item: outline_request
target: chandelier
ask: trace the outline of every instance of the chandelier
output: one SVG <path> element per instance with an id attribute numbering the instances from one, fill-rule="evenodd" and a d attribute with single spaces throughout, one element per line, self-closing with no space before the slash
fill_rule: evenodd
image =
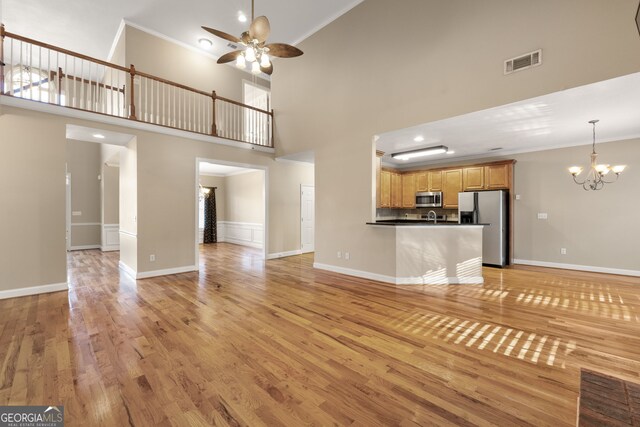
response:
<path id="1" fill-rule="evenodd" d="M 592 120 L 588 122 L 593 125 L 593 139 L 591 159 L 591 166 L 584 180 L 580 181 L 576 178 L 583 170 L 583 168 L 578 166 L 573 166 L 569 168 L 569 171 L 573 177 L 575 183 L 582 186 L 585 191 L 594 190 L 599 190 L 603 188 L 605 184 L 609 184 L 615 182 L 624 170 L 627 165 L 618 165 L 611 167 L 607 164 L 597 164 L 597 157 L 598 155 L 595 150 L 595 127 L 599 120 Z M 616 176 L 610 180 L 606 180 L 605 177 L 611 172 Z"/>
<path id="2" fill-rule="evenodd" d="M 268 55 L 269 47 L 265 46 L 255 38 L 251 40 L 246 40 L 247 48 L 237 56 L 236 62 L 236 66 L 241 69 L 247 69 L 247 63 L 251 64 L 251 72 L 254 74 L 259 74 L 262 72 L 261 68 L 267 69 L 271 67 L 271 63 Z"/>

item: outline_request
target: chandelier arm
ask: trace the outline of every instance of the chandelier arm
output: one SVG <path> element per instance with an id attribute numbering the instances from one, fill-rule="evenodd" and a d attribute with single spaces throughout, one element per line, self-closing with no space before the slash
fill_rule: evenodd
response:
<path id="1" fill-rule="evenodd" d="M 609 181 L 608 181 L 603 178 L 601 178 L 601 181 L 604 183 L 608 184 L 613 183 L 617 181 L 619 177 L 619 174 L 615 174 L 615 178 L 613 180 Z"/>
<path id="2" fill-rule="evenodd" d="M 576 175 L 572 175 L 573 177 L 574 182 L 579 185 L 585 185 L 583 184 L 587 183 L 588 179 L 585 179 L 585 180 L 581 182 L 576 179 Z"/>

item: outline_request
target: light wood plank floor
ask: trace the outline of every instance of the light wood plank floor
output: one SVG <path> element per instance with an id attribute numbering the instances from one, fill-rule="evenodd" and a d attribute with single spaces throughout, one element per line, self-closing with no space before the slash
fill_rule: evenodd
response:
<path id="1" fill-rule="evenodd" d="M 64 404 L 68 426 L 224 425 L 277 426 L 322 425 L 374 426 L 379 425 L 532 425 L 575 426 L 580 366 L 638 382 L 640 369 L 640 279 L 534 268 L 485 269 L 485 285 L 397 287 L 312 269 L 311 254 L 263 262 L 258 250 L 219 243 L 202 250 L 200 272 L 134 282 L 117 269 L 118 253 L 74 252 L 69 255 L 71 291 L 0 301 L 0 404 Z"/>

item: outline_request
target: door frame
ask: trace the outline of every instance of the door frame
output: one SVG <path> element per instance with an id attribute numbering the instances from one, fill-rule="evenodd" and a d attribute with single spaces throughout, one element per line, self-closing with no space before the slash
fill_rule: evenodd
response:
<path id="1" fill-rule="evenodd" d="M 300 249 L 301 253 L 310 253 L 315 252 L 315 185 L 300 184 L 300 220 L 301 218 L 300 225 L 300 245 L 301 245 Z M 304 209 L 303 202 L 303 192 L 305 188 L 309 189 L 313 189 L 314 193 L 314 215 L 313 213 L 314 221 L 313 231 L 314 235 L 314 244 L 313 250 L 307 251 L 303 251 L 304 244 L 303 239 L 304 233 L 303 210 Z"/>
<path id="2" fill-rule="evenodd" d="M 200 162 L 205 162 L 258 170 L 263 170 L 263 198 L 264 202 L 263 247 L 263 259 L 266 260 L 268 252 L 269 222 L 268 212 L 269 202 L 268 184 L 269 182 L 269 170 L 268 166 L 245 163 L 231 162 L 217 159 L 196 157 L 195 162 L 195 184 L 194 186 L 195 196 L 195 265 L 199 270 L 199 260 L 200 256 L 199 241 L 199 199 L 200 189 L 199 185 L 200 171 Z"/>
<path id="3" fill-rule="evenodd" d="M 66 184 L 65 210 L 66 208 L 65 217 L 66 231 L 65 235 L 66 239 L 66 251 L 71 251 L 71 174 L 66 172 L 66 179 L 65 184 Z"/>

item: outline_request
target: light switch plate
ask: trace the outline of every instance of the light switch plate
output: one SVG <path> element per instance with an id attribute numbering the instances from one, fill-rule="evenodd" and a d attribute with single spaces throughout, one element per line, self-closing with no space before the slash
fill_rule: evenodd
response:
<path id="1" fill-rule="evenodd" d="M 545 220 L 548 219 L 548 214 L 546 213 L 538 213 L 537 215 L 537 219 L 541 220 Z"/>
<path id="2" fill-rule="evenodd" d="M 72 214 L 72 216 L 81 216 L 82 214 L 82 212 L 80 211 L 73 211 Z"/>

